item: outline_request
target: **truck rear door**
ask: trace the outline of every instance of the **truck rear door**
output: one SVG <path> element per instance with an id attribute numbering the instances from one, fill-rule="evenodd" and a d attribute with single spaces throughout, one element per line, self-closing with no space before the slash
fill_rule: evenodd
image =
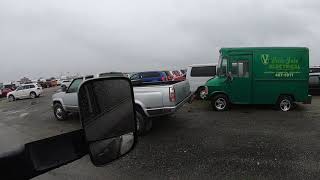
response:
<path id="1" fill-rule="evenodd" d="M 173 87 L 175 91 L 176 97 L 176 104 L 178 104 L 191 94 L 190 90 L 190 86 L 188 81 L 183 81 L 173 84 Z"/>
<path id="2" fill-rule="evenodd" d="M 228 88 L 232 104 L 233 103 L 243 104 L 247 104 L 251 103 L 252 83 L 252 55 L 233 55 L 235 56 L 230 56 L 229 63 L 229 72 L 231 72 L 232 78 L 232 80 L 228 81 Z"/>

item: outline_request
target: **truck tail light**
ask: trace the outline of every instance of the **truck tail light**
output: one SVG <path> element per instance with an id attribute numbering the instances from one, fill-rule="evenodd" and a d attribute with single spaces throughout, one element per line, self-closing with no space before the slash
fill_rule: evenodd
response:
<path id="1" fill-rule="evenodd" d="M 175 89 L 172 87 L 170 87 L 169 90 L 169 98 L 170 102 L 175 102 L 176 100 L 176 96 Z"/>
<path id="2" fill-rule="evenodd" d="M 161 78 L 161 81 L 166 81 L 166 79 L 163 75 Z"/>

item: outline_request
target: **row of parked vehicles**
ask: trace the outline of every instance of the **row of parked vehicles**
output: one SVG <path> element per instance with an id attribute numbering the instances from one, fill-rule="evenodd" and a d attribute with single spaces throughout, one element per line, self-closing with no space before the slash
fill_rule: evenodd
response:
<path id="1" fill-rule="evenodd" d="M 150 82 L 155 82 L 174 81 L 182 81 L 186 79 L 186 70 L 175 70 L 173 71 L 155 71 L 139 72 L 130 74 L 129 77 L 130 79 L 135 81 Z"/>

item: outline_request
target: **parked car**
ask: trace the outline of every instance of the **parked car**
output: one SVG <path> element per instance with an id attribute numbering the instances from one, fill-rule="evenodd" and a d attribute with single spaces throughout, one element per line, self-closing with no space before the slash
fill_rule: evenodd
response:
<path id="1" fill-rule="evenodd" d="M 13 90 L 9 88 L 4 88 L 0 90 L 0 97 L 7 97 L 7 94 Z"/>
<path id="2" fill-rule="evenodd" d="M 150 71 L 148 72 L 141 72 L 133 74 L 130 78 L 132 80 L 138 80 L 144 82 L 159 82 L 168 81 L 166 74 L 167 73 L 165 73 L 161 71 Z"/>
<path id="3" fill-rule="evenodd" d="M 170 81 L 172 81 L 174 77 L 174 76 L 171 71 L 163 71 L 166 75 L 167 76 L 167 80 Z"/>
<path id="4" fill-rule="evenodd" d="M 3 84 L 3 88 L 7 88 L 13 90 L 14 90 L 18 87 L 17 86 L 16 84 Z"/>
<path id="5" fill-rule="evenodd" d="M 249 48 L 221 48 L 220 53 L 218 76 L 208 81 L 205 86 L 206 92 L 206 99 L 211 101 L 213 110 L 221 111 L 228 110 L 231 104 L 266 104 L 275 105 L 275 107 L 284 112 L 289 111 L 293 108 L 295 102 L 301 102 L 305 104 L 311 104 L 312 97 L 308 91 L 309 59 L 309 49 L 304 47 L 254 47 Z"/>
<path id="6" fill-rule="evenodd" d="M 61 83 L 60 87 L 61 85 L 61 87 L 66 86 L 64 87 L 69 87 L 69 86 L 71 82 L 70 80 L 62 80 Z"/>
<path id="7" fill-rule="evenodd" d="M 216 76 L 216 70 L 217 64 L 193 64 L 195 65 L 191 65 L 187 68 L 186 79 L 189 81 L 190 85 L 190 89 L 192 93 L 199 97 L 203 99 L 205 96 L 205 90 L 204 86 L 207 81 L 212 78 Z"/>
<path id="8" fill-rule="evenodd" d="M 310 73 L 309 76 L 309 93 L 313 95 L 319 95 L 320 93 L 320 72 L 318 73 Z"/>
<path id="9" fill-rule="evenodd" d="M 173 81 L 182 81 L 186 79 L 185 75 L 183 74 L 178 70 L 173 70 L 175 71 L 172 71 L 173 76 L 174 74 Z"/>
<path id="10" fill-rule="evenodd" d="M 162 82 L 154 82 L 144 83 L 140 81 L 133 81 L 133 87 L 135 100 L 135 104 L 138 124 L 138 130 L 140 134 L 144 134 L 149 131 L 152 127 L 152 121 L 149 117 L 155 117 L 160 116 L 169 115 L 174 113 L 187 102 L 188 102 L 191 95 L 189 83 L 187 81 L 177 82 L 172 81 Z M 67 119 L 67 114 L 70 113 L 79 111 L 78 106 L 78 102 L 77 93 L 79 85 L 85 80 L 82 78 L 74 79 L 67 90 L 57 93 L 52 96 L 52 102 L 54 114 L 56 119 L 61 121 Z"/>
<path id="11" fill-rule="evenodd" d="M 28 98 L 35 98 L 40 96 L 42 92 L 42 88 L 41 86 L 34 83 L 30 84 L 25 84 L 20 86 L 15 90 L 7 94 L 7 97 L 9 101 L 13 101 L 17 99 Z"/>
<path id="12" fill-rule="evenodd" d="M 180 72 L 184 75 L 186 75 L 187 69 L 181 69 Z"/>

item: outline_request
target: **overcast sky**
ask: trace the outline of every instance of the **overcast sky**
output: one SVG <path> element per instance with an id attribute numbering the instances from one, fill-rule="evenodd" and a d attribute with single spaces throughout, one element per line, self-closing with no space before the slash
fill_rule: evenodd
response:
<path id="1" fill-rule="evenodd" d="M 310 48 L 310 64 L 320 64 L 320 0 L 211 0 L 207 1 L 203 0 L 122 0 L 108 1 L 98 0 L 26 0 L 0 0 L 0 81 L 16 80 L 24 76 L 35 79 L 41 76 L 45 78 L 63 73 L 75 73 L 86 74 L 111 71 L 137 71 L 179 68 L 183 68 L 190 64 L 216 62 L 218 57 L 218 51 L 221 47 L 254 46 L 305 46 Z"/>

